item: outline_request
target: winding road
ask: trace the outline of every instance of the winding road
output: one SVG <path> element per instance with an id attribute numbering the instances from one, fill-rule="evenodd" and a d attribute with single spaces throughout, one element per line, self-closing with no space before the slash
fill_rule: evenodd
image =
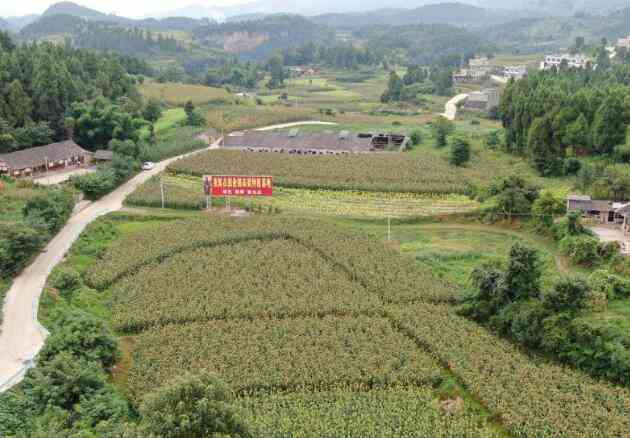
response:
<path id="1" fill-rule="evenodd" d="M 457 105 L 468 97 L 468 94 L 458 94 L 449 100 L 445 105 L 445 111 L 442 115 L 447 119 L 451 121 L 455 120 L 457 113 Z"/>
<path id="2" fill-rule="evenodd" d="M 74 213 L 63 228 L 48 244 L 39 256 L 20 275 L 15 278 L 4 302 L 3 313 L 4 317 L 0 333 L 0 393 L 21 381 L 27 370 L 35 364 L 35 357 L 43 345 L 48 332 L 39 322 L 37 318 L 39 299 L 48 277 L 55 266 L 62 261 L 65 255 L 72 245 L 89 223 L 102 216 L 121 209 L 125 198 L 144 182 L 163 171 L 171 163 L 181 158 L 199 153 L 205 150 L 219 147 L 221 138 L 208 148 L 196 151 L 159 162 L 152 170 L 140 173 L 111 193 Z M 329 122 L 307 121 L 275 125 L 259 129 L 264 130 L 278 129 L 302 125 L 329 125 Z"/>

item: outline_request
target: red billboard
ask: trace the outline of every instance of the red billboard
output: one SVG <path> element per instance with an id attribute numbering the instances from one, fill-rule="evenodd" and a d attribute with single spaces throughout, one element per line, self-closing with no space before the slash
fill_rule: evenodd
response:
<path id="1" fill-rule="evenodd" d="M 206 194 L 216 197 L 243 196 L 245 197 L 264 196 L 273 196 L 273 178 L 270 176 L 245 176 L 223 175 L 204 176 L 204 189 Z"/>

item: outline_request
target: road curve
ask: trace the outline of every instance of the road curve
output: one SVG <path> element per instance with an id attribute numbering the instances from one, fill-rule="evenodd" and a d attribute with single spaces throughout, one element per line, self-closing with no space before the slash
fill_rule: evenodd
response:
<path id="1" fill-rule="evenodd" d="M 453 121 L 457 114 L 457 105 L 468 97 L 468 94 L 458 94 L 447 102 L 445 105 L 445 112 L 441 115 L 451 121 Z"/>
<path id="2" fill-rule="evenodd" d="M 0 334 L 0 393 L 21 381 L 28 368 L 34 365 L 35 357 L 43 345 L 48 332 L 37 320 L 39 300 L 48 276 L 56 265 L 62 261 L 64 256 L 87 225 L 99 217 L 120 209 L 125 198 L 144 182 L 163 171 L 167 166 L 176 160 L 206 150 L 203 149 L 159 162 L 152 170 L 140 173 L 111 193 L 72 215 L 64 227 L 48 244 L 39 256 L 14 280 L 5 300 L 3 311 L 4 316 Z M 276 129 L 300 125 L 304 123 L 293 123 L 289 124 L 275 125 L 262 129 Z M 218 147 L 220 139 L 209 148 Z M 308 124 L 320 124 L 320 122 L 304 122 Z"/>

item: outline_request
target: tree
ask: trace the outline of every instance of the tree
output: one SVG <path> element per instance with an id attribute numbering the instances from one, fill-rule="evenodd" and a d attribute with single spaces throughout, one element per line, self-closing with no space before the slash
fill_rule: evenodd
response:
<path id="1" fill-rule="evenodd" d="M 553 129 L 549 118 L 545 117 L 541 117 L 534 120 L 529 130 L 527 145 L 532 163 L 541 175 L 547 176 L 559 174 L 562 167 L 562 154 L 555 142 Z"/>
<path id="2" fill-rule="evenodd" d="M 31 227 L 12 223 L 0 223 L 0 267 L 1 277 L 7 277 L 22 270 L 30 258 L 36 251 L 40 249 L 46 237 L 44 233 Z"/>
<path id="3" fill-rule="evenodd" d="M 392 70 L 390 73 L 387 89 L 386 90 L 381 97 L 381 101 L 385 103 L 393 101 L 400 101 L 402 96 L 403 87 L 403 83 L 401 79 L 396 72 Z"/>
<path id="4" fill-rule="evenodd" d="M 450 158 L 449 160 L 452 165 L 458 166 L 462 165 L 470 160 L 470 147 L 469 143 L 465 139 L 457 137 L 452 141 L 451 148 Z"/>
<path id="5" fill-rule="evenodd" d="M 267 69 L 270 74 L 270 79 L 267 84 L 267 87 L 271 89 L 278 88 L 283 86 L 286 75 L 284 68 L 282 56 L 274 56 L 270 58 L 267 64 Z"/>
<path id="6" fill-rule="evenodd" d="M 613 152 L 616 146 L 625 143 L 627 127 L 624 117 L 624 111 L 623 104 L 619 96 L 609 95 L 600 106 L 595 114 L 591 133 L 593 150 L 601 154 L 609 154 Z"/>
<path id="7" fill-rule="evenodd" d="M 190 121 L 191 121 L 194 115 L 195 108 L 193 102 L 190 100 L 188 100 L 185 105 L 184 108 L 188 123 L 190 126 Z"/>
<path id="8" fill-rule="evenodd" d="M 118 356 L 118 351 L 116 339 L 103 322 L 92 316 L 76 310 L 63 312 L 55 322 L 55 328 L 39 354 L 38 359 L 45 362 L 50 361 L 62 352 L 69 352 L 76 358 L 99 363 L 105 368 L 113 366 Z"/>
<path id="9" fill-rule="evenodd" d="M 78 143 L 90 150 L 95 150 L 99 148 L 104 148 L 113 140 L 130 140 L 138 143 L 140 130 L 145 123 L 143 120 L 124 110 L 121 106 L 113 104 L 103 98 L 98 98 L 92 101 L 74 104 L 66 123 L 73 128 L 74 136 Z"/>
<path id="10" fill-rule="evenodd" d="M 155 123 L 158 121 L 162 114 L 162 108 L 160 102 L 154 99 L 150 99 L 144 109 L 143 114 L 144 119 L 150 123 L 150 135 L 153 142 L 155 138 Z"/>
<path id="11" fill-rule="evenodd" d="M 540 195 L 532 204 L 532 212 L 535 222 L 540 230 L 549 230 L 553 224 L 554 217 L 566 213 L 566 206 L 562 199 L 558 198 L 549 190 L 545 190 Z"/>
<path id="12" fill-rule="evenodd" d="M 538 189 L 527 182 L 524 179 L 517 176 L 511 176 L 493 181 L 487 189 L 488 195 L 494 199 L 495 207 L 495 211 L 503 214 L 509 219 L 516 214 L 530 214 L 533 202 L 538 198 Z"/>
<path id="13" fill-rule="evenodd" d="M 27 223 L 36 228 L 44 229 L 48 233 L 52 234 L 59 230 L 67 220 L 71 214 L 74 206 L 74 200 L 72 195 L 69 191 L 61 190 L 55 190 L 47 193 L 38 195 L 27 201 L 23 208 L 23 215 Z"/>
<path id="14" fill-rule="evenodd" d="M 443 116 L 439 116 L 432 124 L 432 128 L 433 132 L 436 142 L 436 147 L 440 148 L 447 145 L 447 137 L 455 130 L 454 124 Z"/>
<path id="15" fill-rule="evenodd" d="M 505 274 L 505 285 L 508 295 L 512 301 L 517 300 L 524 300 L 538 297 L 541 289 L 541 283 L 542 267 L 537 250 L 521 243 L 517 242 L 512 247 L 510 251 L 508 265 Z"/>
<path id="16" fill-rule="evenodd" d="M 178 438 L 185 438 L 227 436 L 237 438 L 248 438 L 253 436 L 232 405 L 235 396 L 218 378 L 210 374 L 202 373 L 193 375 L 189 374 L 178 377 L 155 392 L 145 397 L 140 407 L 140 412 L 142 416 L 142 424 L 148 433 L 161 437 Z"/>

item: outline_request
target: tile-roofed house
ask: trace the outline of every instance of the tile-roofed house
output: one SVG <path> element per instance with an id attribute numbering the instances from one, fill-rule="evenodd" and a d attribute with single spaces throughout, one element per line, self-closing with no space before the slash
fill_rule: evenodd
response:
<path id="1" fill-rule="evenodd" d="M 402 148 L 407 140 L 405 136 L 370 134 L 364 134 L 356 135 L 346 131 L 338 133 L 322 132 L 301 133 L 295 129 L 288 132 L 249 132 L 235 133 L 225 137 L 222 146 L 227 149 L 237 149 L 251 151 L 283 152 L 293 154 L 329 154 L 375 152 L 387 149 L 388 144 L 396 148 Z"/>
<path id="2" fill-rule="evenodd" d="M 70 166 L 77 166 L 87 163 L 91 154 L 79 146 L 72 140 L 65 141 L 31 148 L 0 155 L 0 162 L 3 163 L 0 169 L 0 172 L 7 173 L 11 176 L 28 176 L 50 170 L 56 170 Z"/>

